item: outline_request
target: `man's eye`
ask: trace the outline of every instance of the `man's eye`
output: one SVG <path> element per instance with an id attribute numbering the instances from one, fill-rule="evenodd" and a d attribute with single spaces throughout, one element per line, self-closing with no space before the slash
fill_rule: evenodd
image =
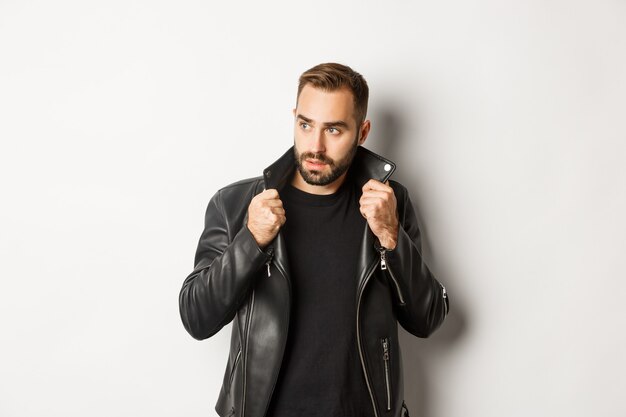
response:
<path id="1" fill-rule="evenodd" d="M 309 124 L 307 123 L 301 122 L 303 123 L 300 123 L 301 128 L 306 130 L 307 129 L 309 128 Z"/>
<path id="2" fill-rule="evenodd" d="M 333 127 L 329 127 L 328 130 L 328 132 L 332 134 L 336 134 L 339 133 L 339 130 Z"/>

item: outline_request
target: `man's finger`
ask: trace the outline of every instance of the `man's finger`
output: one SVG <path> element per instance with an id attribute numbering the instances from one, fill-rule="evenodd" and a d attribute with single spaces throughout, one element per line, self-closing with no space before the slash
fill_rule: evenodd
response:
<path id="1" fill-rule="evenodd" d="M 264 199 L 270 199 L 279 198 L 279 195 L 277 190 L 275 189 L 266 189 L 257 195 L 257 196 L 261 196 Z"/>
<path id="2" fill-rule="evenodd" d="M 368 190 L 363 193 L 361 198 L 376 198 L 387 199 L 390 197 L 390 193 L 388 191 L 372 190 Z"/>
<path id="3" fill-rule="evenodd" d="M 263 200 L 263 205 L 273 208 L 276 207 L 282 207 L 283 205 L 282 200 L 275 198 L 277 199 L 271 199 Z"/>
<path id="4" fill-rule="evenodd" d="M 363 187 L 362 189 L 363 191 L 372 190 L 377 190 L 381 191 L 388 190 L 391 188 L 389 186 L 379 181 L 374 179 L 370 179 Z"/>
<path id="5" fill-rule="evenodd" d="M 275 207 L 271 209 L 271 212 L 277 215 L 284 216 L 285 216 L 286 212 L 285 212 L 284 208 L 280 207 Z"/>

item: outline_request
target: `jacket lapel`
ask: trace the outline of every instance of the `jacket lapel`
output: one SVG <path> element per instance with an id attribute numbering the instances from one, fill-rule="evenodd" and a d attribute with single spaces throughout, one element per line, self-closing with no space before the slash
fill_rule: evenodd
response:
<path id="1" fill-rule="evenodd" d="M 371 179 L 375 179 L 384 183 L 390 178 L 396 168 L 395 163 L 359 145 L 357 152 L 350 168 L 358 185 L 359 191 L 365 183 Z M 291 178 L 295 169 L 293 145 L 277 160 L 263 171 L 264 182 L 266 189 L 274 188 L 280 191 Z M 375 252 L 374 246 L 375 238 L 368 225 L 366 225 L 361 245 L 361 249 L 357 267 L 360 272 L 359 277 L 358 288 L 365 284 L 363 281 L 366 277 L 365 270 L 370 263 Z M 289 268 L 287 262 L 287 255 L 285 243 L 281 233 L 279 232 L 274 242 L 275 260 L 283 269 L 289 278 Z"/>
<path id="2" fill-rule="evenodd" d="M 275 189 L 279 190 L 283 188 L 286 183 L 290 180 L 295 168 L 293 145 L 277 160 L 263 171 L 264 182 L 266 189 Z"/>
<path id="3" fill-rule="evenodd" d="M 357 183 L 361 187 L 370 179 L 375 179 L 384 182 L 390 178 L 396 167 L 396 165 L 391 161 L 359 145 L 350 169 L 354 172 Z M 293 145 L 277 160 L 263 171 L 263 176 L 266 190 L 273 188 L 278 190 L 282 189 L 287 182 L 290 181 L 295 169 Z"/>

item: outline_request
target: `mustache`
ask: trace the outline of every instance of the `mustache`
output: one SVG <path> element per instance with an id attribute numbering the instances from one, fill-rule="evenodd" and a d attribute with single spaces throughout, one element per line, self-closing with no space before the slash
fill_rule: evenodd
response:
<path id="1" fill-rule="evenodd" d="M 321 153 L 319 153 L 305 152 L 300 155 L 300 161 L 304 161 L 306 159 L 312 159 L 330 165 L 334 165 L 334 161 L 330 158 Z"/>

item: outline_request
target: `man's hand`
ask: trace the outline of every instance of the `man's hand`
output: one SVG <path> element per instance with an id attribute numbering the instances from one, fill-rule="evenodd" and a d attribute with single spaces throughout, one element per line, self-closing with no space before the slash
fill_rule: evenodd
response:
<path id="1" fill-rule="evenodd" d="M 397 216 L 397 202 L 392 188 L 388 184 L 388 180 L 385 184 L 371 178 L 362 188 L 363 193 L 359 201 L 360 205 L 360 211 L 367 221 L 371 230 L 378 238 L 382 246 L 390 250 L 395 249 L 397 242 L 399 222 Z"/>
<path id="2" fill-rule="evenodd" d="M 268 189 L 255 196 L 252 200 L 248 208 L 248 215 L 247 226 L 260 248 L 265 248 L 274 238 L 277 234 L 280 228 L 286 222 L 285 212 L 282 202 L 276 189 Z"/>

